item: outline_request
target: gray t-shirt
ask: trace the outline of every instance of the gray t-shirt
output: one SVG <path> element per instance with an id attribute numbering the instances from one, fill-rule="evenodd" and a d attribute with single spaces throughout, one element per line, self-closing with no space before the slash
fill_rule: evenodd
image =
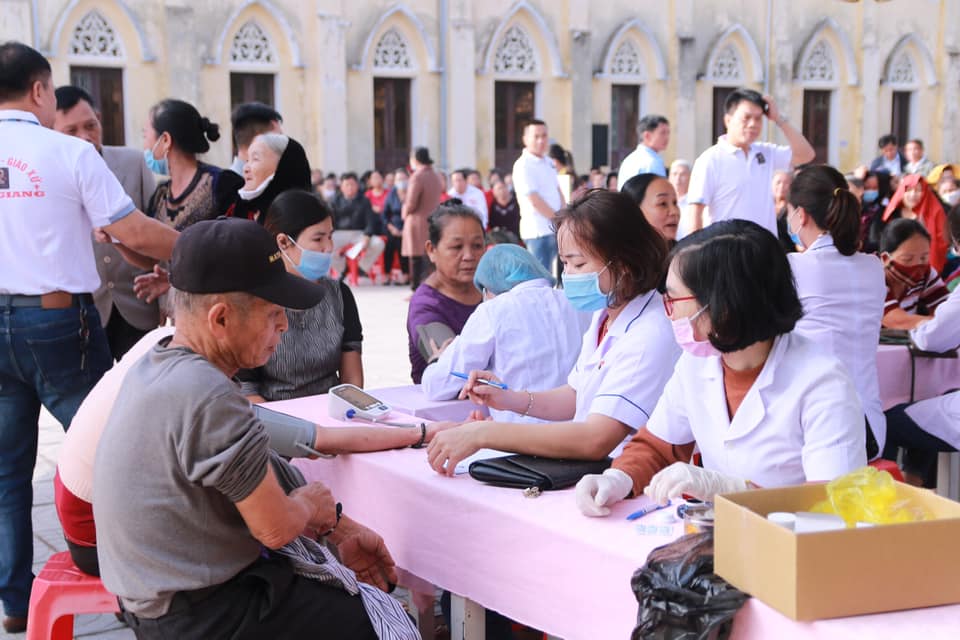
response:
<path id="1" fill-rule="evenodd" d="M 207 360 L 185 348 L 167 348 L 165 340 L 144 355 L 128 372 L 99 444 L 94 465 L 93 500 L 101 574 L 107 590 L 121 597 L 125 608 L 140 617 L 155 618 L 167 613 L 174 592 L 195 590 L 223 583 L 256 560 L 262 547 L 251 534 L 234 503 L 248 497 L 265 476 L 269 459 L 268 436 L 234 383 Z"/>

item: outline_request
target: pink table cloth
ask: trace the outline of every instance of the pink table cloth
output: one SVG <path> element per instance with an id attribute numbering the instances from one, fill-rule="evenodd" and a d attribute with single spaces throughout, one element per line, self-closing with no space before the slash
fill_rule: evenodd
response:
<path id="1" fill-rule="evenodd" d="M 467 400 L 434 401 L 426 397 L 423 393 L 420 385 L 407 385 L 401 386 L 365 390 L 370 394 L 385 402 L 395 410 L 399 412 L 433 421 L 448 421 L 461 422 L 467 419 L 470 413 L 475 410 L 480 410 L 484 415 L 488 415 L 486 408 L 479 407 Z"/>
<path id="2" fill-rule="evenodd" d="M 537 498 L 525 498 L 520 491 L 484 485 L 465 475 L 448 478 L 437 475 L 427 463 L 425 450 L 406 449 L 375 453 L 343 455 L 331 460 L 295 460 L 295 464 L 309 480 L 327 483 L 347 514 L 382 534 L 398 566 L 414 576 L 465 597 L 485 607 L 566 640 L 628 639 L 636 621 L 637 604 L 629 584 L 633 572 L 645 563 L 648 553 L 683 533 L 677 524 L 669 536 L 642 535 L 625 518 L 637 505 L 631 500 L 618 503 L 608 518 L 586 518 L 576 509 L 572 489 L 545 493 Z M 733 640 L 918 637 L 928 640 L 959 637 L 960 605 L 803 623 L 793 621 L 754 598 L 736 616 Z M 268 404 L 273 409 L 332 426 L 341 425 L 327 417 L 325 395 Z M 412 417 L 396 413 L 390 417 L 402 421 Z"/>
<path id="3" fill-rule="evenodd" d="M 641 536 L 624 517 L 634 509 L 633 500 L 617 504 L 609 518 L 588 519 L 575 508 L 572 489 L 545 493 L 537 498 L 524 498 L 522 491 L 486 486 L 465 475 L 448 478 L 436 474 L 427 463 L 425 450 L 409 449 L 367 454 L 342 455 L 332 460 L 296 460 L 296 465 L 310 479 L 327 483 L 348 514 L 381 533 L 398 565 L 416 576 L 519 621 L 568 640 L 627 639 L 636 621 L 637 604 L 630 587 L 631 576 L 655 547 L 670 542 L 673 536 Z M 272 408 L 328 425 L 325 396 L 270 403 Z"/>
<path id="4" fill-rule="evenodd" d="M 910 401 L 911 367 L 909 351 L 906 346 L 894 345 L 880 345 L 877 354 L 880 394 L 884 410 L 898 404 Z M 932 358 L 916 357 L 916 376 L 914 388 L 914 400 L 926 399 L 940 395 L 951 389 L 960 388 L 960 358 Z"/>

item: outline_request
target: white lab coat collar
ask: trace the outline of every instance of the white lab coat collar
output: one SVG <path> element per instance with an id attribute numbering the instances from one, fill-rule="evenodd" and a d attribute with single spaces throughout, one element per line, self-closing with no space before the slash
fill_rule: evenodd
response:
<path id="1" fill-rule="evenodd" d="M 814 251 L 829 248 L 835 246 L 832 236 L 828 232 L 816 239 L 805 251 Z"/>
<path id="2" fill-rule="evenodd" d="M 654 298 L 659 296 L 656 290 L 652 290 L 639 296 L 628 302 L 611 326 L 607 327 L 607 332 L 603 339 L 584 364 L 587 368 L 591 368 L 600 363 L 612 347 L 614 342 L 628 332 L 634 322 L 645 312 L 649 312 Z M 595 341 L 598 334 L 599 328 L 607 312 L 607 310 L 597 312 L 586 336 Z"/>
<path id="3" fill-rule="evenodd" d="M 551 283 L 547 280 L 542 278 L 538 278 L 530 280 L 515 285 L 510 291 L 515 291 L 532 288 L 552 287 Z"/>
<path id="4" fill-rule="evenodd" d="M 0 110 L 0 120 L 23 120 L 33 122 L 37 124 L 40 124 L 38 117 L 33 113 L 28 111 L 16 110 L 11 109 L 9 110 Z"/>
<path id="5" fill-rule="evenodd" d="M 776 370 L 789 344 L 789 333 L 776 338 L 766 361 L 758 377 L 744 397 L 732 421 L 730 419 L 722 385 L 711 385 L 721 390 L 719 397 L 708 403 L 711 423 L 721 425 L 730 425 L 726 432 L 725 440 L 733 440 L 748 434 L 759 425 L 765 416 L 766 410 L 764 399 L 766 389 L 773 383 Z M 698 373 L 705 379 L 715 379 L 722 376 L 722 366 L 720 357 L 710 357 Z"/>

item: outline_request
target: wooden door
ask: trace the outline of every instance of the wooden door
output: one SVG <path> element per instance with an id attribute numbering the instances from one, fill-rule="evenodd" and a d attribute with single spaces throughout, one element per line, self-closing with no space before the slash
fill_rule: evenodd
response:
<path id="1" fill-rule="evenodd" d="M 726 126 L 724 121 L 725 111 L 725 102 L 727 98 L 735 89 L 734 87 L 713 87 L 713 114 L 712 137 L 710 141 L 710 145 L 715 144 L 718 138 L 726 133 Z"/>
<path id="2" fill-rule="evenodd" d="M 802 131 L 804 136 L 814 148 L 816 156 L 812 163 L 821 164 L 829 162 L 830 118 L 831 90 L 804 90 L 803 97 L 803 104 Z"/>
<path id="3" fill-rule="evenodd" d="M 113 146 L 124 146 L 125 142 L 123 82 L 123 69 L 100 67 L 78 67 L 70 68 L 70 83 L 87 91 L 96 102 L 96 107 L 100 110 L 103 133 L 103 144 Z"/>
<path id="4" fill-rule="evenodd" d="M 407 166 L 411 148 L 411 80 L 404 78 L 374 78 L 374 162 L 376 169 L 382 173 L 392 171 L 398 168 Z"/>
<path id="5" fill-rule="evenodd" d="M 511 172 L 514 163 L 520 155 L 523 148 L 522 137 L 524 126 L 535 117 L 535 82 L 516 82 L 496 81 L 495 86 L 495 166 L 505 172 Z"/>
<path id="6" fill-rule="evenodd" d="M 609 167 L 613 170 L 618 168 L 626 156 L 636 149 L 639 142 L 637 127 L 640 116 L 640 87 L 636 85 L 613 85 L 611 99 L 611 134 Z"/>
<path id="7" fill-rule="evenodd" d="M 897 138 L 898 144 L 902 148 L 910 138 L 911 96 L 913 92 L 907 91 L 894 91 L 892 95 L 892 109 L 891 126 L 890 130 Z"/>

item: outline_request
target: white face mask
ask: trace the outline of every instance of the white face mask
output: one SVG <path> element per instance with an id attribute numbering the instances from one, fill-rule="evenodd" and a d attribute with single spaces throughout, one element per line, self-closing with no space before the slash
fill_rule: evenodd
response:
<path id="1" fill-rule="evenodd" d="M 264 180 L 261 184 L 254 189 L 250 190 L 246 190 L 242 188 L 238 190 L 238 194 L 242 200 L 248 201 L 256 198 L 262 194 L 273 180 L 275 174 L 272 174 Z"/>
<path id="2" fill-rule="evenodd" d="M 952 207 L 956 205 L 960 202 L 960 190 L 957 190 L 946 194 L 943 198 L 947 204 Z"/>

